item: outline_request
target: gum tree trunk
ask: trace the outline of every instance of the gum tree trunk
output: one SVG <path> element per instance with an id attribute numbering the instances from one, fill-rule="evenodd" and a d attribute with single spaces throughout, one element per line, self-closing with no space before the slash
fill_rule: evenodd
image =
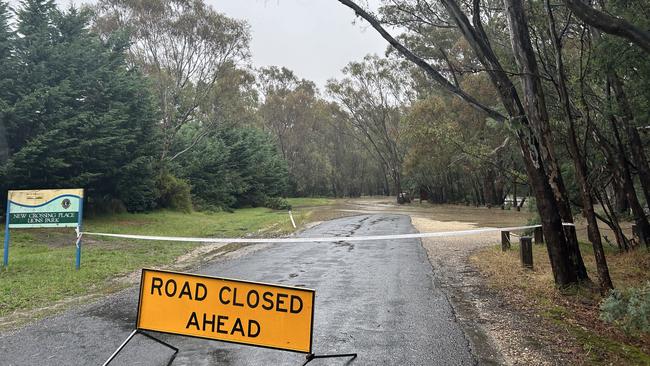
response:
<path id="1" fill-rule="evenodd" d="M 557 85 L 558 92 L 563 109 L 565 118 L 568 126 L 569 136 L 567 143 L 570 152 L 573 157 L 573 161 L 577 179 L 579 184 L 582 203 L 582 207 L 583 215 L 586 219 L 588 224 L 588 235 L 589 239 L 592 244 L 597 268 L 599 283 L 599 287 L 602 294 L 606 294 L 613 287 L 603 247 L 600 233 L 594 208 L 590 185 L 587 179 L 587 166 L 586 161 L 579 148 L 573 115 L 570 102 L 568 90 L 566 83 L 566 76 L 563 63 L 561 39 L 557 35 L 555 20 L 549 0 L 546 0 L 546 6 L 548 15 L 549 27 L 549 31 L 555 53 Z"/>
<path id="2" fill-rule="evenodd" d="M 621 179 L 626 197 L 632 211 L 636 223 L 643 234 L 646 241 L 640 244 L 650 247 L 650 224 L 642 206 L 641 205 L 637 196 L 632 177 L 629 164 L 625 156 L 625 147 L 621 138 L 615 117 L 610 114 L 610 122 L 615 140 L 616 144 L 614 154 Z M 614 75 L 608 75 L 607 92 L 608 100 L 611 99 L 609 93 Z"/>
<path id="3" fill-rule="evenodd" d="M 530 39 L 527 21 L 521 0 L 504 0 L 512 45 L 516 62 L 522 75 L 524 107 L 531 125 L 535 126 L 541 139 L 541 160 L 547 163 L 549 168 L 549 181 L 553 189 L 554 199 L 562 217 L 565 221 L 572 222 L 572 217 L 569 207 L 565 188 L 556 161 L 551 144 L 549 121 L 542 84 L 540 79 L 537 63 Z M 588 280 L 588 276 L 580 253 L 575 230 L 566 230 L 568 235 L 566 235 L 567 252 L 576 272 L 578 280 Z"/>
<path id="4" fill-rule="evenodd" d="M 612 72 L 610 81 L 613 91 L 621 112 L 621 118 L 628 140 L 633 161 L 637 169 L 646 201 L 650 206 L 650 170 L 646 156 L 643 148 L 643 144 L 637 130 L 634 125 L 634 117 L 626 95 L 624 91 L 622 83 L 616 74 Z"/>

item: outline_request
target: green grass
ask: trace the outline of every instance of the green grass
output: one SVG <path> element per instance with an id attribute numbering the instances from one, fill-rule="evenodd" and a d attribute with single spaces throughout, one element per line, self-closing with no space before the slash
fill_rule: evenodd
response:
<path id="1" fill-rule="evenodd" d="M 301 197 L 303 198 L 289 198 L 287 199 L 294 209 L 302 207 L 320 206 L 333 205 L 336 201 L 335 199 L 327 198 Z"/>
<path id="2" fill-rule="evenodd" d="M 590 365 L 610 365 L 614 364 L 621 365 L 650 365 L 650 356 L 637 347 L 632 345 L 622 343 L 599 334 L 586 330 L 579 326 L 558 321 L 563 326 L 571 333 L 582 346 L 587 356 Z"/>
<path id="3" fill-rule="evenodd" d="M 247 208 L 236 210 L 232 213 L 226 212 L 195 212 L 188 214 L 171 211 L 159 211 L 142 214 L 119 214 L 88 220 L 84 223 L 84 231 L 97 232 L 124 233 L 146 235 L 173 236 L 227 237 L 240 236 L 255 231 L 279 225 L 285 231 L 290 231 L 290 221 L 286 211 L 275 211 L 265 208 Z"/>
<path id="4" fill-rule="evenodd" d="M 562 329 L 566 329 L 575 339 L 584 351 L 589 365 L 650 365 L 650 355 L 646 354 L 642 349 L 633 345 L 623 343 L 609 337 L 605 334 L 602 335 L 565 320 L 571 316 L 569 310 L 562 306 L 556 305 L 548 301 L 542 301 L 543 310 L 539 313 Z"/>
<path id="5" fill-rule="evenodd" d="M 14 312 L 43 308 L 63 299 L 89 294 L 116 291 L 126 285 L 110 279 L 130 273 L 142 267 L 167 265 L 199 245 L 194 243 L 129 240 L 91 236 L 84 237 L 80 271 L 74 270 L 75 250 L 75 235 L 72 229 L 13 229 L 11 235 L 9 267 L 0 269 L 0 318 Z M 142 214 L 119 214 L 88 219 L 84 223 L 84 231 L 114 233 L 168 236 L 218 237 L 240 237 L 245 235 L 262 236 L 275 236 L 288 233 L 293 231 L 287 212 L 260 208 L 247 208 L 229 212 L 210 213 L 196 212 L 189 214 L 164 210 Z M 306 222 L 311 214 L 310 209 L 300 209 L 300 205 L 311 206 L 326 205 L 331 200 L 319 199 L 291 199 L 295 202 L 294 217 L 299 224 Z"/>
<path id="6" fill-rule="evenodd" d="M 4 316 L 17 310 L 27 310 L 44 307 L 67 297 L 120 288 L 117 284 L 110 284 L 106 280 L 118 275 L 127 273 L 144 266 L 152 266 L 167 263 L 195 246 L 191 243 L 133 242 L 118 243 L 94 242 L 83 247 L 81 268 L 78 272 L 74 268 L 75 251 L 73 233 L 70 245 L 54 248 L 37 239 L 30 233 L 15 233 L 10 244 L 10 266 L 0 272 L 0 316 Z"/>

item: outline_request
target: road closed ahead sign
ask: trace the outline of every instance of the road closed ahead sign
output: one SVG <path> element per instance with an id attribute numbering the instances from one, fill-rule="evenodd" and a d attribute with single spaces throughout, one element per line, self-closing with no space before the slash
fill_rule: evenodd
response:
<path id="1" fill-rule="evenodd" d="M 307 353 L 311 353 L 312 334 L 315 290 L 265 284 L 163 271 L 143 269 L 138 310 L 137 329 L 155 331 L 292 351 Z"/>

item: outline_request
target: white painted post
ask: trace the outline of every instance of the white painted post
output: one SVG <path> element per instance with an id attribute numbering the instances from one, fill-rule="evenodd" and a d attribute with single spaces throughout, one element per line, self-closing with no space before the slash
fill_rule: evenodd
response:
<path id="1" fill-rule="evenodd" d="M 293 211 L 289 210 L 289 214 L 294 230 L 296 227 L 296 225 L 294 219 L 292 215 L 292 212 Z"/>

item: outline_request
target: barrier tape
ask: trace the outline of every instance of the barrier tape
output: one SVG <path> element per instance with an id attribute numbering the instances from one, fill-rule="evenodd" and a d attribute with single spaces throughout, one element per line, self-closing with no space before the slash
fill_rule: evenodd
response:
<path id="1" fill-rule="evenodd" d="M 90 232 L 79 232 L 77 236 L 85 235 L 109 237 L 129 239 L 184 242 L 211 243 L 301 243 L 350 241 L 363 241 L 424 238 L 461 236 L 492 232 L 523 230 L 532 228 L 541 227 L 541 225 L 497 228 L 488 228 L 457 231 L 435 232 L 404 234 L 381 235 L 367 236 L 342 236 L 326 237 L 274 238 L 208 238 L 186 237 L 153 236 L 122 234 L 98 233 Z M 576 226 L 571 223 L 564 223 L 563 226 Z"/>

